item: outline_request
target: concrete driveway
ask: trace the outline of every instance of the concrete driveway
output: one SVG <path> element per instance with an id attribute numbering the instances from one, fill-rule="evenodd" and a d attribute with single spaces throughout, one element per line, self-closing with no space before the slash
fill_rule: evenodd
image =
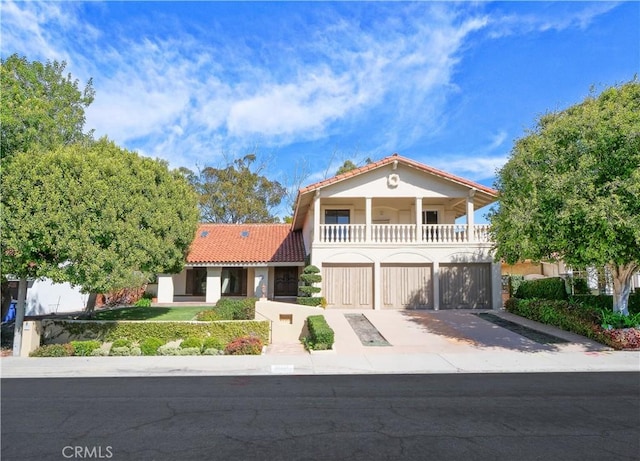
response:
<path id="1" fill-rule="evenodd" d="M 467 353 L 482 350 L 508 350 L 516 352 L 573 352 L 606 351 L 610 348 L 577 335 L 519 317 L 503 311 L 446 310 L 438 311 L 403 310 L 360 310 L 336 309 L 326 310 L 312 307 L 313 313 L 323 315 L 335 332 L 335 349 L 337 354 L 382 354 Z M 273 335 L 273 344 L 270 348 L 270 352 L 287 354 L 297 352 L 304 353 L 299 343 L 301 324 L 296 322 L 290 327 L 274 322 Z M 479 317 L 479 312 L 488 312 L 497 316 L 568 341 L 561 344 L 542 344 Z M 348 314 L 363 314 L 389 344 L 388 346 L 364 346 L 347 319 Z M 292 315 L 307 318 L 308 312 L 301 316 L 296 313 L 300 306 L 280 303 L 268 303 L 273 312 L 296 312 Z M 278 318 L 274 313 L 269 317 Z"/>

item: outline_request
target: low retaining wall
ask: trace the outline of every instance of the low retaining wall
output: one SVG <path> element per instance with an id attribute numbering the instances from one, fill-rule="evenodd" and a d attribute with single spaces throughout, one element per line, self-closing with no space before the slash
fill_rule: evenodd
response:
<path id="1" fill-rule="evenodd" d="M 305 327 L 305 323 L 308 316 L 313 315 L 322 315 L 326 311 L 320 307 L 311 307 L 294 304 L 259 300 L 256 304 L 256 317 L 268 319 L 272 325 L 272 343 L 295 343 L 299 342 L 302 336 L 306 336 Z"/>

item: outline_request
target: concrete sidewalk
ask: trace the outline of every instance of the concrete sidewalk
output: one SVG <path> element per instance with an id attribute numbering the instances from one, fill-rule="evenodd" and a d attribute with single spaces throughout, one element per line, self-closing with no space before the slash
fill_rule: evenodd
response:
<path id="1" fill-rule="evenodd" d="M 267 375 L 278 374 L 355 374 L 539 372 L 640 371 L 640 351 L 615 351 L 586 338 L 501 311 L 489 311 L 502 318 L 566 340 L 561 344 L 541 344 L 480 318 L 472 311 L 405 311 L 399 310 L 377 311 L 325 310 L 278 303 L 269 303 L 259 309 L 259 315 L 272 321 L 273 342 L 262 356 L 195 356 L 30 358 L 7 357 L 0 359 L 0 370 L 2 378 L 39 377 L 171 376 Z M 334 350 L 308 354 L 299 342 L 306 315 L 323 314 L 335 332 Z M 364 346 L 344 316 L 349 313 L 363 313 L 391 346 Z"/>
<path id="2" fill-rule="evenodd" d="M 343 354 L 332 352 L 310 354 L 245 356 L 81 357 L 51 358 L 30 358 L 6 357 L 0 361 L 2 378 L 71 377 L 178 376 L 262 375 L 293 374 L 299 375 L 322 374 L 371 374 L 478 373 L 628 371 L 637 373 L 640 369 L 640 352 L 635 351 L 573 352 L 546 352 L 528 353 L 516 351 L 498 350 L 467 353 L 450 353 L 380 354 L 375 352 L 360 354 Z"/>

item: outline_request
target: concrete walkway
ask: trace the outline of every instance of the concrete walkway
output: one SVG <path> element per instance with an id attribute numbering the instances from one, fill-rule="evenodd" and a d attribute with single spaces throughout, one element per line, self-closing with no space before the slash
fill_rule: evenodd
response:
<path id="1" fill-rule="evenodd" d="M 583 371 L 640 371 L 640 351 L 615 351 L 583 337 L 500 311 L 490 311 L 498 316 L 566 340 L 564 344 L 540 344 L 480 318 L 471 311 L 372 311 L 326 310 L 288 304 L 268 303 L 258 307 L 258 318 L 268 318 L 272 323 L 273 342 L 262 356 L 107 357 L 29 358 L 6 357 L 0 360 L 0 369 L 2 378 L 36 377 L 174 376 L 307 374 L 465 373 L 556 372 Z M 334 331 L 336 340 L 333 351 L 307 353 L 299 342 L 306 315 L 323 314 Z M 391 346 L 364 346 L 343 314 L 356 312 L 364 314 Z"/>

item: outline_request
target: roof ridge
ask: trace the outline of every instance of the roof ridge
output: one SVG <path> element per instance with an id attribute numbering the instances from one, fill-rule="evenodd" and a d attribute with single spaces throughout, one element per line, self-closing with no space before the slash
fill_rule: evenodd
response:
<path id="1" fill-rule="evenodd" d="M 400 155 L 394 152 L 393 154 L 375 162 L 370 163 L 338 175 L 322 180 L 299 189 L 299 195 L 340 181 L 391 163 L 394 161 L 400 161 L 406 164 L 427 172 L 461 183 L 469 187 L 474 187 L 492 195 L 497 195 L 498 191 L 494 189 L 478 183 L 431 166 Z"/>

